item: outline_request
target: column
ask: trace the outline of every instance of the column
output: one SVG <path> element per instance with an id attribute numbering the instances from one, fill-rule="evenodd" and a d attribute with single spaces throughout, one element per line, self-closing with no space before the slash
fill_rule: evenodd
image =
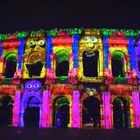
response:
<path id="1" fill-rule="evenodd" d="M 80 128 L 80 95 L 79 91 L 74 91 L 72 97 L 72 128 Z"/>
<path id="2" fill-rule="evenodd" d="M 132 94 L 132 105 L 134 116 L 134 127 L 136 128 L 140 128 L 140 105 L 139 96 L 139 92 L 137 91 L 133 91 Z"/>
<path id="3" fill-rule="evenodd" d="M 42 126 L 43 128 L 50 127 L 51 123 L 51 118 L 50 120 L 51 116 L 50 103 L 50 95 L 51 95 L 50 91 L 46 90 L 43 92 L 43 98 L 42 113 Z"/>
<path id="4" fill-rule="evenodd" d="M 20 96 L 21 94 L 19 89 L 18 91 L 16 91 L 14 99 L 13 113 L 13 123 L 12 121 L 13 126 L 16 126 L 14 127 L 19 126 L 20 116 Z"/>
<path id="5" fill-rule="evenodd" d="M 2 42 L 0 40 L 0 79 L 1 79 L 3 74 L 3 70 L 4 60 L 2 56 Z"/>
<path id="6" fill-rule="evenodd" d="M 104 92 L 102 92 L 102 102 L 103 100 L 102 107 L 102 113 L 103 117 L 102 124 L 103 128 L 112 128 L 112 119 L 111 106 L 110 99 L 111 101 L 110 92 L 106 91 Z"/>

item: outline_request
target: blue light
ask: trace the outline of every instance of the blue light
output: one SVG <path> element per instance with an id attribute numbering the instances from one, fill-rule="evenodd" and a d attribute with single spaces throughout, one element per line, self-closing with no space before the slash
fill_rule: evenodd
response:
<path id="1" fill-rule="evenodd" d="M 2 42 L 0 40 L 0 58 L 2 55 Z"/>
<path id="2" fill-rule="evenodd" d="M 108 38 L 109 37 L 105 36 L 103 37 L 104 51 L 104 68 L 107 69 L 108 69 L 108 58 L 109 50 L 108 47 L 109 49 L 108 44 L 108 40 L 107 42 Z"/>
<path id="3" fill-rule="evenodd" d="M 24 38 L 20 38 L 20 45 L 18 49 L 18 59 L 19 57 L 18 62 L 18 70 L 21 70 L 22 68 L 22 64 L 24 52 Z"/>
<path id="4" fill-rule="evenodd" d="M 79 35 L 75 34 L 74 37 L 74 41 L 72 45 L 72 53 L 74 54 L 73 63 L 73 67 L 76 68 L 78 67 L 78 49 L 79 39 L 80 39 Z"/>
<path id="5" fill-rule="evenodd" d="M 47 36 L 46 41 L 47 39 L 46 52 L 46 68 L 51 68 L 51 61 L 50 54 L 51 56 L 53 49 L 52 51 L 53 47 L 52 42 L 52 37 L 51 36 Z"/>
<path id="6" fill-rule="evenodd" d="M 129 37 L 128 51 L 128 53 L 130 56 L 130 66 L 131 70 L 136 68 L 135 57 L 134 44 L 134 38 L 133 37 Z"/>

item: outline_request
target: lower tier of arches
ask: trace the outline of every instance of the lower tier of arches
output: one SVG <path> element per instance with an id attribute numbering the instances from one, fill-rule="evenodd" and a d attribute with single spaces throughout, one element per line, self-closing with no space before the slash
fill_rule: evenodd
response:
<path id="1" fill-rule="evenodd" d="M 55 94 L 48 90 L 45 90 L 41 93 L 23 93 L 19 90 L 17 90 L 14 96 L 6 95 L 2 95 L 0 99 L 0 126 L 6 126 L 10 125 L 24 127 L 41 127 L 45 128 L 49 127 L 58 128 L 65 128 L 69 127 L 74 128 L 84 128 L 88 127 L 93 128 L 140 128 L 140 99 L 138 91 L 133 91 L 131 95 L 124 96 L 118 95 L 113 95 L 108 91 L 103 92 L 99 94 L 93 94 L 81 93 L 77 90 L 72 92 L 71 94 L 67 93 L 61 93 Z"/>

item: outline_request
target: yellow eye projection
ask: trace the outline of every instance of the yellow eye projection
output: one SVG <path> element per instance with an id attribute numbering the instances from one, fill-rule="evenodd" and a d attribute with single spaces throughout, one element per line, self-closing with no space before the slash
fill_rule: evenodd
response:
<path id="1" fill-rule="evenodd" d="M 30 41 L 30 47 L 34 48 L 36 45 L 35 41 Z"/>
<path id="2" fill-rule="evenodd" d="M 44 40 L 40 40 L 38 43 L 38 45 L 42 46 L 40 47 L 45 47 L 45 41 Z"/>
<path id="3" fill-rule="evenodd" d="M 87 42 L 90 42 L 91 41 L 90 37 L 85 37 L 85 39 L 83 39 Z"/>
<path id="4" fill-rule="evenodd" d="M 99 40 L 95 37 L 94 37 L 90 40 L 95 43 Z"/>

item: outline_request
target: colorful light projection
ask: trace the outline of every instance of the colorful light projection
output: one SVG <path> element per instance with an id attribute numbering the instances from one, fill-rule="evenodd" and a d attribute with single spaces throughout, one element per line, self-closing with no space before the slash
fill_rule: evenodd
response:
<path id="1" fill-rule="evenodd" d="M 73 59 L 72 48 L 73 38 L 66 32 L 58 32 L 56 37 L 51 38 L 49 41 L 50 41 L 49 46 L 50 47 L 48 52 L 50 56 L 48 56 L 48 59 L 51 59 L 49 63 L 51 62 L 51 66 L 49 65 L 48 67 L 51 69 L 47 69 L 47 72 L 48 74 L 46 74 L 51 76 L 48 76 L 54 78 L 54 76 L 57 80 L 62 81 L 68 78 L 69 72 L 71 72 L 73 67 Z M 52 72 L 52 75 L 51 73 L 49 74 L 49 72 Z"/>
<path id="2" fill-rule="evenodd" d="M 20 44 L 18 50 L 18 69 L 15 74 L 14 78 L 21 78 L 22 74 L 22 67 L 24 52 L 24 42 L 25 42 L 24 38 L 20 38 Z"/>
<path id="3" fill-rule="evenodd" d="M 17 57 L 18 52 L 18 48 L 20 44 L 20 42 L 16 35 L 12 36 L 7 36 L 7 40 L 3 41 L 2 44 L 2 52 L 1 61 L 2 59 L 1 66 L 1 70 L 2 74 L 0 74 L 7 78 L 13 78 L 15 73 L 16 73 L 17 69 L 17 63 L 18 55 Z"/>
<path id="4" fill-rule="evenodd" d="M 72 55 L 71 56 L 73 60 L 73 67 L 71 71 L 69 71 L 69 76 L 68 74 L 69 79 L 68 77 L 69 83 L 75 84 L 79 81 L 77 81 L 77 77 L 78 63 L 78 49 L 79 39 L 80 39 L 79 35 L 75 34 L 77 35 L 74 35 L 74 39 L 72 47 Z"/>
<path id="5" fill-rule="evenodd" d="M 137 91 L 133 91 L 132 94 L 132 100 L 134 115 L 134 126 L 135 128 L 139 128 L 140 126 L 140 101 L 139 92 Z"/>
<path id="6" fill-rule="evenodd" d="M 102 127 L 105 128 L 112 128 L 112 119 L 111 106 L 110 101 L 111 99 L 110 92 L 102 92 L 102 102 L 103 100 L 102 109 L 103 107 L 102 112 L 103 116 Z"/>
<path id="7" fill-rule="evenodd" d="M 78 57 L 79 61 L 78 66 L 79 64 L 78 73 L 78 79 L 79 81 L 92 82 L 100 82 L 103 80 L 99 78 L 96 77 L 102 77 L 103 75 L 103 48 L 102 39 L 100 35 L 100 31 L 98 30 L 85 30 L 85 32 L 84 36 L 81 37 L 79 44 L 79 53 Z M 97 57 L 96 60 L 92 60 L 92 62 L 98 61 L 94 64 L 98 66 L 93 66 L 93 69 L 90 64 L 86 66 L 91 67 L 89 68 L 86 67 L 84 70 L 83 66 L 84 67 L 83 59 L 84 55 L 83 56 L 84 52 L 87 56 L 88 57 L 92 57 L 96 56 Z M 94 71 L 96 68 L 96 73 L 97 73 L 95 77 L 93 76 L 86 76 L 84 75 L 84 71 L 86 68 L 91 70 L 90 74 L 91 73 L 93 73 L 92 75 L 94 75 Z M 97 56 L 95 55 L 98 54 Z"/>
<path id="8" fill-rule="evenodd" d="M 45 67 L 46 61 L 45 62 L 46 52 L 46 39 L 43 33 L 43 35 L 40 36 L 40 35 L 33 37 L 31 37 L 27 38 L 26 42 L 26 46 L 24 56 L 24 60 L 23 73 L 23 77 L 26 78 L 43 78 L 45 77 L 46 67 L 45 69 L 46 65 Z"/>
<path id="9" fill-rule="evenodd" d="M 140 82 L 140 40 L 138 35 L 138 39 L 134 42 L 136 42 L 135 51 L 135 57 L 136 71 L 139 84 Z"/>
<path id="10" fill-rule="evenodd" d="M 62 97 L 67 98 L 67 99 L 69 103 L 69 124 L 68 122 L 67 127 L 72 127 L 72 114 L 73 116 L 72 111 L 72 103 L 73 105 L 72 100 L 73 86 L 70 84 L 64 85 L 66 84 L 52 84 L 49 86 L 49 90 L 51 93 L 51 106 L 52 104 L 51 109 L 51 126 L 55 125 L 54 124 L 53 118 L 53 114 L 55 110 L 54 110 L 55 108 L 54 103 L 56 100 L 57 99 Z"/>
<path id="11" fill-rule="evenodd" d="M 80 95 L 79 91 L 74 91 L 72 97 L 72 127 L 75 128 L 80 128 Z"/>
<path id="12" fill-rule="evenodd" d="M 17 127 L 18 125 L 19 127 L 20 117 L 20 102 L 21 94 L 20 90 L 17 90 L 15 94 L 14 100 L 13 113 L 13 126 Z"/>
<path id="13" fill-rule="evenodd" d="M 123 75 L 128 74 L 126 73 L 130 70 L 129 55 L 128 57 L 127 47 L 121 48 L 123 47 L 119 46 L 114 47 L 110 46 L 110 50 L 109 48 L 110 51 L 110 55 L 111 53 L 109 60 L 108 58 L 109 62 L 109 66 L 108 67 L 111 72 L 112 72 L 113 68 L 112 70 L 113 60 L 119 61 L 117 62 L 121 63 L 119 64 L 123 66 L 122 71 L 124 71 L 125 74 L 121 74 Z"/>
<path id="14" fill-rule="evenodd" d="M 77 83 L 79 79 L 79 82 L 84 82 L 89 83 L 94 82 L 96 83 L 103 82 L 103 76 L 108 77 L 114 79 L 109 83 L 114 83 L 108 86 L 108 91 L 102 93 L 102 99 L 103 103 L 101 111 L 103 120 L 102 125 L 103 128 L 111 128 L 112 126 L 111 106 L 110 101 L 111 96 L 128 96 L 128 97 L 132 95 L 132 107 L 130 107 L 130 115 L 132 116 L 134 112 L 134 120 L 131 116 L 131 128 L 134 122 L 134 127 L 140 127 L 139 99 L 138 90 L 134 89 L 131 85 L 136 84 L 134 85 L 138 86 L 137 82 L 134 83 L 134 78 L 136 81 L 140 79 L 140 73 L 138 65 L 140 56 L 140 49 L 139 44 L 135 45 L 134 42 L 136 35 L 139 35 L 140 31 L 127 30 L 107 29 L 98 29 L 81 30 L 83 29 L 57 30 L 56 29 L 51 31 L 47 31 L 47 37 L 43 35 L 44 31 L 34 32 L 29 33 L 25 32 L 18 32 L 12 35 L 8 34 L 4 35 L 0 35 L 0 79 L 1 77 L 0 86 L 0 95 L 8 95 L 15 96 L 13 115 L 13 126 L 19 126 L 19 120 L 20 119 L 20 126 L 24 126 L 23 118 L 23 114 L 26 108 L 24 103 L 24 100 L 27 104 L 28 99 L 32 96 L 36 96 L 40 101 L 40 127 L 51 127 L 52 117 L 51 113 L 52 109 L 51 107 L 53 99 L 58 96 L 65 96 L 69 98 L 70 104 L 70 122 L 69 127 L 73 127 L 80 128 L 80 105 L 81 101 L 79 91 L 74 91 L 74 88 L 78 85 L 72 85 Z M 24 79 L 29 78 L 46 78 L 45 86 L 51 86 L 42 92 L 42 88 L 31 93 L 31 89 L 27 91 L 23 86 L 23 96 L 21 97 L 20 93 L 22 89 L 18 89 L 16 84 L 20 84 L 20 78 Z M 98 59 L 98 69 L 97 67 L 98 75 L 89 77 L 84 75 L 83 64 L 83 54 L 85 50 L 87 57 L 94 57 L 96 50 L 99 54 Z M 49 83 L 55 83 L 56 77 L 57 79 L 56 73 L 57 59 L 59 63 L 65 60 L 69 62 L 69 69 L 68 73 L 66 77 L 69 81 L 64 81 L 61 75 L 61 81 L 69 83 L 70 84 L 60 84 L 54 85 Z M 4 60 L 8 60 L 13 53 L 17 61 L 17 67 L 13 78 L 3 78 L 6 66 L 6 62 L 4 66 Z M 113 57 L 120 58 L 121 56 L 124 66 L 124 77 L 118 77 L 116 78 L 112 77 L 112 67 L 111 65 Z M 26 66 L 27 64 L 32 65 L 39 61 L 43 62 L 43 67 L 41 71 L 40 76 L 32 74 L 33 73 L 29 74 L 29 71 Z M 122 52 L 123 56 L 116 55 L 118 51 Z M 18 119 L 18 114 L 22 115 Z M 84 31 L 83 35 L 80 34 Z M 31 37 L 27 37 L 28 34 Z M 105 89 L 101 89 L 101 93 L 102 91 Z M 15 84 L 14 86 L 10 84 Z M 60 82 L 59 80 L 56 82 Z"/>
<path id="15" fill-rule="evenodd" d="M 51 127 L 51 107 L 50 109 L 51 104 L 50 99 L 51 101 L 51 95 L 50 91 L 46 90 L 43 92 L 43 97 L 42 101 L 43 99 L 42 110 L 42 127 L 45 128 Z"/>
<path id="16" fill-rule="evenodd" d="M 20 126 L 23 127 L 25 126 L 24 114 L 26 110 L 27 109 L 28 109 L 32 107 L 38 107 L 39 109 L 39 126 L 37 127 L 41 127 L 42 115 L 42 86 L 40 82 L 40 81 L 33 79 L 34 80 L 27 81 L 25 84 L 25 85 L 22 98 L 21 97 L 20 112 Z M 27 121 L 31 121 L 33 120 L 29 120 Z"/>

